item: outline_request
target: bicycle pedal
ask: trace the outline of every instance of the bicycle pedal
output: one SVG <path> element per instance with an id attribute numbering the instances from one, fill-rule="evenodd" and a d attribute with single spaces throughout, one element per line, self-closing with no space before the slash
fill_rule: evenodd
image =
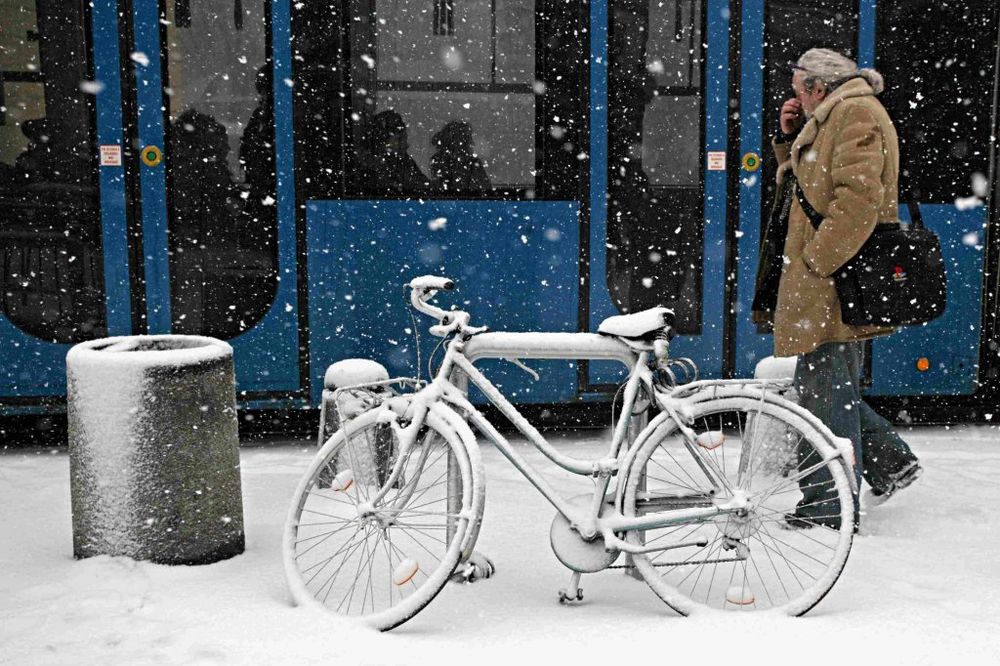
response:
<path id="1" fill-rule="evenodd" d="M 582 589 L 577 588 L 575 593 L 570 594 L 564 589 L 560 589 L 558 593 L 559 595 L 559 603 L 564 604 L 578 602 L 582 601 L 584 597 Z"/>

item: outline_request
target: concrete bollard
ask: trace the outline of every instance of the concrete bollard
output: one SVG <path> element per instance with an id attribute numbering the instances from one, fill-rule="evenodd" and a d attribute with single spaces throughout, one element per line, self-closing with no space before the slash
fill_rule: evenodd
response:
<path id="1" fill-rule="evenodd" d="M 201 336 L 159 335 L 106 338 L 77 344 L 67 353 L 68 415 L 74 557 L 83 558 L 102 554 L 123 556 L 165 564 L 206 564 L 241 554 L 245 547 L 232 348 L 220 340 Z"/>

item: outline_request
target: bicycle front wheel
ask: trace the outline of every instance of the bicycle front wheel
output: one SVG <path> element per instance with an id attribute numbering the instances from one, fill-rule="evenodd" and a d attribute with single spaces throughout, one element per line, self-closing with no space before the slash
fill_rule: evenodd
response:
<path id="1" fill-rule="evenodd" d="M 704 608 L 744 611 L 773 610 L 799 616 L 815 606 L 835 584 L 847 560 L 853 537 L 854 501 L 844 462 L 833 456 L 832 439 L 816 419 L 785 406 L 779 398 L 763 399 L 760 392 L 742 391 L 689 405 L 693 438 L 685 436 L 670 417 L 655 421 L 629 466 L 622 499 L 622 514 L 633 517 L 673 509 L 709 507 L 738 495 L 747 498 L 747 510 L 626 535 L 628 542 L 649 547 L 660 545 L 674 548 L 633 556 L 635 566 L 656 594 L 677 612 L 686 615 Z"/>
<path id="2" fill-rule="evenodd" d="M 458 434 L 433 412 L 428 413 L 415 444 L 401 462 L 402 471 L 381 501 L 373 501 L 380 488 L 391 481 L 390 474 L 401 453 L 398 438 L 391 425 L 380 418 L 380 410 L 374 410 L 346 423 L 322 448 L 299 483 L 286 525 L 284 539 L 285 574 L 295 601 L 301 605 L 319 605 L 331 611 L 362 620 L 379 630 L 388 630 L 412 618 L 439 593 L 460 560 L 462 544 L 473 522 L 481 519 L 483 503 L 475 500 L 473 469 L 466 446 Z"/>

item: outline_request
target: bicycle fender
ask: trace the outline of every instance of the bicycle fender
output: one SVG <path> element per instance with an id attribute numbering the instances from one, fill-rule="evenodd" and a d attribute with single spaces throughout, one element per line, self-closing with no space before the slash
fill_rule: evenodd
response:
<path id="1" fill-rule="evenodd" d="M 473 502 L 472 506 L 474 515 L 482 515 L 480 508 L 484 506 L 485 500 L 485 486 L 486 482 L 479 445 L 471 428 L 465 419 L 452 407 L 441 401 L 436 401 L 431 407 L 431 412 L 447 424 L 461 440 L 468 455 L 471 468 L 472 478 Z M 481 526 L 481 520 L 477 520 L 474 524 L 470 524 L 461 546 L 461 557 L 460 562 L 464 562 L 472 554 Z"/>

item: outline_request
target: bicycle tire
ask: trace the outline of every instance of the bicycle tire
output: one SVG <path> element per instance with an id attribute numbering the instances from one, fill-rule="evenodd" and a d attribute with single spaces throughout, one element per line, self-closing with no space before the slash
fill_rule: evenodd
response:
<path id="1" fill-rule="evenodd" d="M 385 632 L 411 619 L 437 596 L 458 564 L 471 527 L 482 519 L 483 493 L 475 488 L 480 472 L 470 453 L 468 442 L 433 408 L 426 416 L 415 445 L 404 462 L 403 473 L 376 508 L 367 502 L 384 483 L 399 452 L 394 432 L 381 410 L 372 410 L 344 424 L 318 452 L 297 486 L 284 531 L 283 556 L 286 578 L 296 604 L 321 608 L 354 618 Z M 395 444 L 379 469 L 378 455 L 384 454 L 387 435 Z M 394 412 L 407 414 L 409 401 L 396 400 Z M 449 478 L 458 480 L 460 487 L 448 483 Z M 369 465 L 360 459 L 370 453 Z M 346 459 L 353 467 L 343 467 Z"/>
<path id="2" fill-rule="evenodd" d="M 676 423 L 664 414 L 649 425 L 630 454 L 621 500 L 621 512 L 627 516 L 643 515 L 660 507 L 710 506 L 715 499 L 726 499 L 740 483 L 745 485 L 751 505 L 746 517 L 728 515 L 646 531 L 626 533 L 626 541 L 635 545 L 660 543 L 695 543 L 702 537 L 708 545 L 633 555 L 633 564 L 656 595 L 683 616 L 709 608 L 724 610 L 769 610 L 799 616 L 813 608 L 833 587 L 844 568 L 853 539 L 854 500 L 849 479 L 850 467 L 834 455 L 833 436 L 816 418 L 758 390 L 728 389 L 719 397 L 691 401 L 685 405 L 697 443 L 728 482 L 712 498 L 707 478 L 685 447 Z M 813 516 L 797 522 L 795 515 L 813 512 Z M 742 479 L 739 473 L 741 459 L 748 461 Z M 808 501 L 803 492 L 819 495 L 820 500 Z"/>

